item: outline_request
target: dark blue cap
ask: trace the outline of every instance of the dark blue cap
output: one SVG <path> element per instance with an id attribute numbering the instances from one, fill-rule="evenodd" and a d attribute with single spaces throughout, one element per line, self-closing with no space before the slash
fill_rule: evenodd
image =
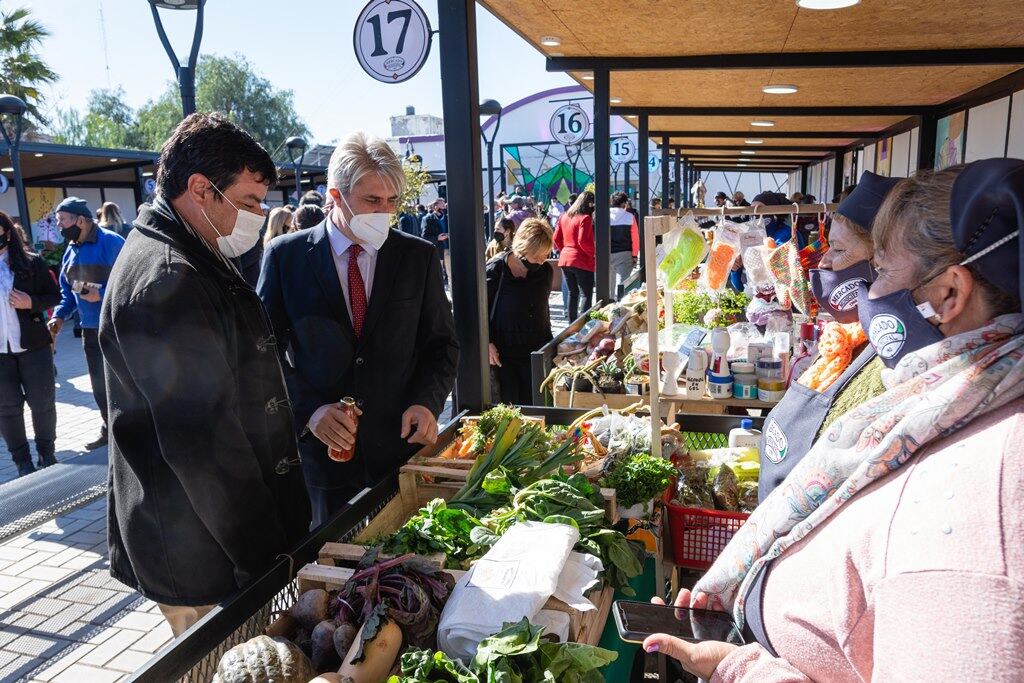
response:
<path id="1" fill-rule="evenodd" d="M 950 211 L 953 237 L 956 248 L 967 257 L 967 261 L 976 265 L 986 280 L 1007 294 L 1024 300 L 1024 285 L 1021 281 L 1021 263 L 1024 258 L 1024 245 L 1018 232 L 1024 224 L 1024 160 L 994 158 L 971 163 L 964 168 L 955 181 L 951 192 Z"/>
<path id="2" fill-rule="evenodd" d="M 875 218 L 882 204 L 889 193 L 903 178 L 892 178 L 881 176 L 869 171 L 865 171 L 853 191 L 839 205 L 836 212 L 851 220 L 868 231 L 872 229 Z"/>
<path id="3" fill-rule="evenodd" d="M 64 212 L 89 218 L 93 218 L 93 214 L 85 200 L 74 196 L 70 196 L 61 201 L 56 208 L 56 212 Z"/>

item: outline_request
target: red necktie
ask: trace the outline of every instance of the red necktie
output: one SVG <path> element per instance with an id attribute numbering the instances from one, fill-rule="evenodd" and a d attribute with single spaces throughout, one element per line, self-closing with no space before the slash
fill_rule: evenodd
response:
<path id="1" fill-rule="evenodd" d="M 348 280 L 349 300 L 354 330 L 357 338 L 361 336 L 362 327 L 364 322 L 367 308 L 367 301 L 364 283 L 357 261 L 359 254 L 363 252 L 363 248 L 357 244 L 353 244 L 349 247 Z"/>

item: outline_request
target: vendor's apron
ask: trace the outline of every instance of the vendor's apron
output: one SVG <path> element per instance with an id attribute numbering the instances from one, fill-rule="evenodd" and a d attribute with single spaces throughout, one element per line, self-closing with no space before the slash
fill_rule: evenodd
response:
<path id="1" fill-rule="evenodd" d="M 768 638 L 763 619 L 763 601 L 765 584 L 772 565 L 770 560 L 761 569 L 751 587 L 744 605 L 744 621 L 743 636 L 745 643 L 749 644 L 755 642 L 759 644 L 774 657 L 780 657 Z"/>
<path id="2" fill-rule="evenodd" d="M 870 343 L 853 361 L 840 377 L 825 392 L 818 392 L 793 380 L 782 399 L 768 415 L 764 426 L 760 448 L 759 503 L 763 501 L 786 477 L 793 468 L 811 448 L 835 398 L 849 382 L 876 354 Z"/>

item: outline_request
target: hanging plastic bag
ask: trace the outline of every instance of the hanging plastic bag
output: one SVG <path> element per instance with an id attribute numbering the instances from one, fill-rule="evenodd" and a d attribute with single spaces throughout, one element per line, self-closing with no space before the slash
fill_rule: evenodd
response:
<path id="1" fill-rule="evenodd" d="M 683 281 L 700 263 L 708 253 L 708 247 L 691 213 L 688 213 L 678 221 L 677 227 L 664 236 L 663 245 L 666 251 L 664 259 L 659 263 L 659 270 L 664 276 L 666 286 L 670 289 L 678 289 Z"/>
<path id="2" fill-rule="evenodd" d="M 727 284 L 731 270 L 741 249 L 741 239 L 742 227 L 738 224 L 727 221 L 721 221 L 716 227 L 714 234 L 714 242 L 712 243 L 704 273 L 704 286 L 713 291 L 721 291 Z"/>
<path id="3" fill-rule="evenodd" d="M 776 294 L 780 301 L 785 307 L 789 303 L 800 312 L 811 317 L 816 313 L 817 306 L 807 276 L 802 267 L 796 243 L 791 240 L 781 245 L 771 252 L 767 260 L 767 265 L 775 284 Z"/>

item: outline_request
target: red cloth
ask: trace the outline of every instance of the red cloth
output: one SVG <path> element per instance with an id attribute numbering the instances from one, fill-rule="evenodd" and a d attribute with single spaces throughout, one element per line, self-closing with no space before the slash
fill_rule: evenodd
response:
<path id="1" fill-rule="evenodd" d="M 348 280 L 348 287 L 353 326 L 356 336 L 360 337 L 367 310 L 367 302 L 364 282 L 356 260 L 363 249 L 359 244 L 353 244 L 349 247 Z"/>
<path id="2" fill-rule="evenodd" d="M 561 268 L 567 266 L 591 272 L 595 271 L 595 241 L 592 215 L 582 214 L 574 216 L 563 215 L 560 219 L 554 237 L 555 248 L 560 252 L 558 264 Z"/>
<path id="3" fill-rule="evenodd" d="M 632 256 L 636 259 L 639 255 L 640 239 L 638 225 L 636 218 L 634 217 L 631 228 L 631 246 Z"/>

